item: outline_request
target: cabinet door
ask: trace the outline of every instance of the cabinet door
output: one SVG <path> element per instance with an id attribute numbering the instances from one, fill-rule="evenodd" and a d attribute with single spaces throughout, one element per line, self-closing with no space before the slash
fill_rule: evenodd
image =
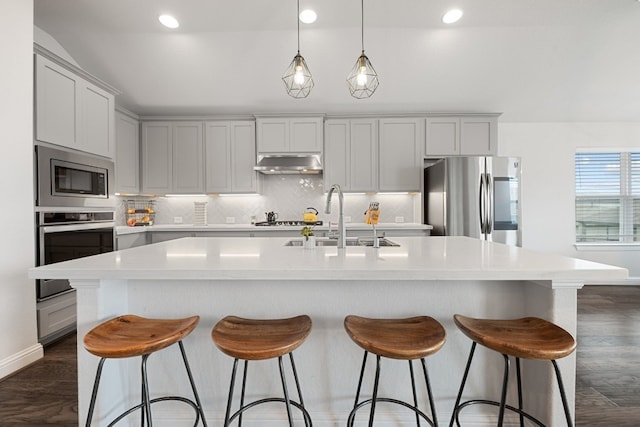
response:
<path id="1" fill-rule="evenodd" d="M 256 158 L 255 123 L 251 122 L 233 122 L 231 125 L 231 133 L 232 137 L 230 142 L 231 160 L 231 192 L 251 193 L 257 191 L 257 172 L 252 168 L 255 166 Z"/>
<path id="2" fill-rule="evenodd" d="M 257 146 L 258 152 L 272 153 L 285 152 L 289 152 L 289 120 L 285 118 L 258 118 L 256 123 L 257 125 Z"/>
<path id="3" fill-rule="evenodd" d="M 204 165 L 203 152 L 203 127 L 202 122 L 177 122 L 173 124 L 173 132 L 172 185 L 172 193 L 187 194 L 192 193 L 196 194 L 204 192 L 204 175 L 203 171 Z"/>
<path id="4" fill-rule="evenodd" d="M 350 191 L 377 191 L 378 187 L 377 176 L 378 178 L 378 137 L 377 120 L 363 119 L 351 120 L 350 129 L 350 143 L 349 158 L 350 174 Z"/>
<path id="5" fill-rule="evenodd" d="M 334 184 L 339 184 L 343 191 L 350 191 L 349 169 L 350 149 L 350 120 L 334 120 L 332 119 L 325 122 L 324 164 L 323 171 L 324 188 L 328 189 Z"/>
<path id="6" fill-rule="evenodd" d="M 426 120 L 426 138 L 425 155 L 456 155 L 460 154 L 460 119 L 457 117 L 428 117 Z"/>
<path id="7" fill-rule="evenodd" d="M 36 85 L 35 89 L 36 107 L 36 139 L 42 141 L 72 148 L 78 148 L 79 138 L 79 106 L 80 102 L 78 86 L 82 79 L 62 67 L 43 57 L 36 55 L 35 63 Z"/>
<path id="8" fill-rule="evenodd" d="M 140 192 L 140 169 L 139 154 L 140 150 L 139 137 L 139 123 L 137 120 L 118 112 L 116 114 L 116 145 L 115 168 L 116 192 L 121 193 L 131 193 L 135 194 Z"/>
<path id="9" fill-rule="evenodd" d="M 421 174 L 423 161 L 422 148 L 424 144 L 424 119 L 415 118 L 399 119 L 380 119 L 379 125 L 380 129 L 379 144 L 379 191 L 420 191 Z"/>
<path id="10" fill-rule="evenodd" d="M 294 152 L 306 153 L 311 152 L 322 152 L 323 138 L 323 118 L 297 118 L 291 120 L 290 127 L 290 138 L 289 151 Z"/>
<path id="11" fill-rule="evenodd" d="M 171 193 L 172 179 L 172 128 L 171 123 L 165 122 L 149 122 L 142 125 L 142 185 L 143 193 L 160 194 Z"/>
<path id="12" fill-rule="evenodd" d="M 115 141 L 114 134 L 114 97 L 105 91 L 87 82 L 83 82 L 80 87 L 81 93 L 81 116 L 82 130 L 79 148 L 87 152 L 113 158 L 115 149 L 114 145 Z"/>
<path id="13" fill-rule="evenodd" d="M 231 155 L 230 146 L 231 130 L 228 122 L 208 122 L 205 126 L 205 173 L 206 179 L 205 192 L 210 193 L 221 193 L 231 191 Z"/>
<path id="14" fill-rule="evenodd" d="M 497 155 L 497 117 L 463 117 L 460 119 L 461 135 L 461 154 L 466 155 Z"/>

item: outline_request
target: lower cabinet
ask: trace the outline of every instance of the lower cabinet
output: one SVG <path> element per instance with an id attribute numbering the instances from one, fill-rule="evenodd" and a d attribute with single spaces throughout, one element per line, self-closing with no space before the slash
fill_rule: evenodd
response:
<path id="1" fill-rule="evenodd" d="M 45 345 L 76 329 L 76 294 L 75 290 L 37 303 L 37 311 L 38 339 L 41 344 Z"/>
<path id="2" fill-rule="evenodd" d="M 141 233 L 123 234 L 116 237 L 116 244 L 117 250 L 121 250 L 141 246 L 148 244 L 148 235 L 145 231 Z"/>

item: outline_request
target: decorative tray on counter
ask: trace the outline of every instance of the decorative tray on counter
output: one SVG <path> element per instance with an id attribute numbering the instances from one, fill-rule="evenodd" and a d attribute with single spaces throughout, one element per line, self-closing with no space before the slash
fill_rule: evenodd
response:
<path id="1" fill-rule="evenodd" d="M 126 222 L 128 226 L 147 226 L 152 225 L 155 217 L 155 200 L 127 200 L 125 209 L 126 217 Z"/>

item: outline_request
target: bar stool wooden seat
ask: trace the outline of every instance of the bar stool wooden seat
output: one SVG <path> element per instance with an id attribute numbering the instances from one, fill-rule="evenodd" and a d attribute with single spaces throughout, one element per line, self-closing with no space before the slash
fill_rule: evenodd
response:
<path id="1" fill-rule="evenodd" d="M 435 407 L 425 359 L 442 348 L 446 339 L 445 331 L 441 324 L 433 318 L 425 316 L 397 319 L 375 319 L 349 315 L 344 320 L 344 326 L 351 339 L 364 350 L 364 355 L 353 408 L 348 417 L 347 426 L 353 426 L 357 411 L 364 406 L 370 404 L 369 426 L 373 426 L 376 404 L 382 402 L 398 404 L 414 411 L 416 418 L 416 424 L 420 427 L 420 418 L 424 419 L 432 426 L 438 426 Z M 407 360 L 409 364 L 414 404 L 390 398 L 378 397 L 378 391 L 381 363 L 381 357 L 399 360 Z M 413 366 L 412 361 L 417 359 L 421 360 L 431 412 L 431 418 L 418 408 Z M 375 354 L 377 362 L 372 398 L 359 402 L 362 383 L 369 352 Z"/>
<path id="2" fill-rule="evenodd" d="M 228 316 L 219 321 L 212 330 L 212 340 L 221 351 L 234 359 L 224 424 L 225 427 L 229 426 L 234 419 L 238 417 L 238 426 L 242 424 L 242 413 L 259 404 L 270 402 L 284 402 L 289 425 L 293 427 L 293 419 L 291 411 L 291 404 L 299 409 L 303 415 L 306 427 L 312 427 L 312 422 L 310 416 L 304 405 L 300 386 L 292 352 L 304 343 L 311 330 L 312 322 L 308 315 L 301 315 L 295 317 L 283 319 L 248 319 L 235 316 Z M 247 374 L 248 361 L 257 361 L 278 358 L 279 367 L 284 397 L 269 397 L 245 404 L 245 389 Z M 237 368 L 239 359 L 244 361 L 240 408 L 231 415 L 231 411 Z M 299 402 L 290 400 L 285 375 L 283 357 L 288 353 L 298 395 Z"/>
<path id="3" fill-rule="evenodd" d="M 456 314 L 454 318 L 455 323 L 462 332 L 473 341 L 450 423 L 452 427 L 454 422 L 459 426 L 459 412 L 465 407 L 475 404 L 487 404 L 499 407 L 498 426 L 503 425 L 505 409 L 519 414 L 521 427 L 525 418 L 539 426 L 545 426 L 540 421 L 524 411 L 522 401 L 522 386 L 520 364 L 520 359 L 550 360 L 553 366 L 560 391 L 566 419 L 568 426 L 573 426 L 562 379 L 556 360 L 567 356 L 574 352 L 576 343 L 572 335 L 560 327 L 543 319 L 531 317 L 510 320 L 482 319 L 471 318 Z M 501 397 L 501 402 L 485 400 L 471 400 L 461 404 L 460 402 L 477 343 L 503 355 L 505 364 Z M 514 357 L 516 362 L 516 371 L 518 391 L 518 408 L 506 404 L 506 399 L 509 371 L 509 356 Z"/>
<path id="4" fill-rule="evenodd" d="M 187 359 L 182 340 L 194 330 L 199 321 L 199 315 L 180 319 L 153 319 L 145 318 L 134 315 L 123 315 L 107 321 L 97 326 L 87 333 L 84 338 L 84 347 L 91 353 L 101 358 L 97 370 L 86 423 L 87 427 L 91 426 L 103 365 L 107 359 L 141 357 L 142 394 L 141 403 L 129 409 L 114 419 L 108 426 L 114 425 L 138 409 L 141 409 L 141 425 L 152 426 L 151 404 L 162 401 L 173 400 L 182 402 L 191 406 L 195 412 L 195 420 L 194 427 L 202 420 L 203 427 L 207 425 L 194 381 Z M 187 374 L 194 396 L 194 400 L 179 396 L 167 396 L 151 399 L 147 375 L 146 363 L 149 355 L 178 343 Z"/>

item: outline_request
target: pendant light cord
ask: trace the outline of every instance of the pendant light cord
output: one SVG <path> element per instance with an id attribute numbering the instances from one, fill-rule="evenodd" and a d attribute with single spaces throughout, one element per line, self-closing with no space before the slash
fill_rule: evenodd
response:
<path id="1" fill-rule="evenodd" d="M 364 10 L 363 12 L 364 6 L 364 0 L 361 0 L 361 40 L 362 54 L 364 54 Z"/>
<path id="2" fill-rule="evenodd" d="M 299 4 L 299 0 L 297 0 L 297 19 L 296 17 L 297 23 L 297 42 L 298 48 L 297 50 L 299 55 L 300 51 L 300 17 Z"/>

